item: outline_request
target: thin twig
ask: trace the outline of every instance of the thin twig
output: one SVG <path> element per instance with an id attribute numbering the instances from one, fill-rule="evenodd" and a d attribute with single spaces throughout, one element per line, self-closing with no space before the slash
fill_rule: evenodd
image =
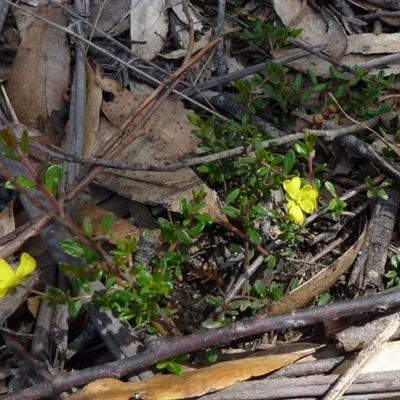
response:
<path id="1" fill-rule="evenodd" d="M 31 143 L 30 146 L 43 152 L 55 159 L 72 161 L 84 164 L 91 164 L 109 168 L 125 170 L 140 171 L 175 171 L 187 167 L 191 167 L 240 155 L 253 150 L 251 146 L 245 148 L 242 146 L 225 151 L 205 156 L 190 158 L 183 161 L 164 165 L 134 163 L 96 158 L 97 157 L 84 157 L 80 158 L 72 154 L 67 154 L 56 148 L 48 148 L 37 143 Z M 319 130 L 309 129 L 305 132 L 299 132 L 286 136 L 265 141 L 260 144 L 264 148 L 277 147 L 303 139 L 306 134 L 312 134 L 330 141 L 338 137 L 350 134 L 362 132 L 366 127 L 372 127 L 377 125 L 382 118 L 392 119 L 397 117 L 397 113 L 392 111 L 380 116 L 363 122 L 361 127 L 358 123 L 346 127 L 329 130 Z"/>

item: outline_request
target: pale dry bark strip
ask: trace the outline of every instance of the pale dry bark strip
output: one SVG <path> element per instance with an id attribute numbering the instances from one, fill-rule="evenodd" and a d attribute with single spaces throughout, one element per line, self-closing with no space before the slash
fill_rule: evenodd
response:
<path id="1" fill-rule="evenodd" d="M 356 379 L 363 367 L 380 351 L 382 347 L 393 335 L 399 327 L 399 313 L 394 313 L 391 317 L 387 325 L 376 338 L 376 339 L 360 352 L 350 368 L 342 375 L 324 397 L 323 400 L 337 400 Z"/>

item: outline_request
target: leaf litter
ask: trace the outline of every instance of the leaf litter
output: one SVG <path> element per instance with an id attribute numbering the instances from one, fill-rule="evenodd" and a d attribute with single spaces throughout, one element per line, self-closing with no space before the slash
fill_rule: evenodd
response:
<path id="1" fill-rule="evenodd" d="M 19 121 L 30 127 L 43 128 L 40 124 L 41 119 L 47 124 L 52 113 L 62 107 L 70 79 L 69 71 L 70 57 L 65 35 L 39 21 L 35 21 L 21 43 L 7 86 L 11 102 L 14 106 Z M 321 13 L 315 12 L 301 1 L 281 2 L 277 0 L 272 3 L 282 22 L 289 27 L 300 27 L 304 30 L 300 38 L 308 44 L 328 43 L 328 54 L 338 61 L 350 63 L 355 59 L 368 61 L 364 54 L 370 55 L 380 50 L 389 53 L 397 52 L 396 34 L 377 35 L 368 33 L 347 35 L 345 26 L 326 9 Z M 97 179 L 98 183 L 114 192 L 137 202 L 153 205 L 161 205 L 169 210 L 178 212 L 180 201 L 184 198 L 190 198 L 193 190 L 200 187 L 207 193 L 208 211 L 217 222 L 228 222 L 221 211 L 217 193 L 208 187 L 191 168 L 184 168 L 175 172 L 105 170 Z M 180 100 L 169 97 L 145 124 L 142 132 L 137 132 L 135 125 L 127 129 L 128 134 L 134 131 L 137 137 L 118 157 L 118 161 L 165 165 L 197 154 L 199 141 L 190 131 L 194 128 L 187 119 L 188 111 Z M 85 155 L 94 154 L 103 147 L 109 138 L 130 112 L 141 104 L 145 98 L 135 94 L 124 88 L 116 81 L 106 77 L 98 71 L 95 76 L 88 65 L 88 72 L 86 138 Z M 271 309 L 279 312 L 291 310 L 291 295 L 298 307 L 305 306 L 335 283 L 351 265 L 362 242 L 363 233 L 352 247 L 336 260 L 331 258 L 332 265 L 289 294 L 285 300 L 276 302 Z M 144 10 L 142 14 L 130 12 L 131 26 L 140 31 L 131 29 L 132 38 L 142 39 L 132 47 L 145 59 L 153 59 L 163 50 L 167 37 L 167 15 L 161 1 L 157 13 L 150 13 L 143 2 Z M 196 391 L 188 393 L 184 374 L 181 378 L 165 378 L 167 387 L 160 387 L 154 396 L 145 398 L 173 398 L 198 395 L 233 384 L 236 379 L 227 367 L 223 375 L 213 376 L 213 368 L 205 368 L 202 383 Z M 310 57 L 291 66 L 304 71 L 311 66 L 316 75 L 325 75 L 330 64 L 317 57 Z M 65 16 L 58 8 L 45 7 L 41 12 L 44 17 L 66 27 Z M 81 214 L 92 215 L 98 232 L 102 210 L 87 205 L 80 209 Z M 255 366 L 251 359 L 247 359 L 242 367 L 234 366 L 235 371 L 243 371 L 242 380 L 259 374 L 250 372 Z M 102 385 L 104 390 L 122 390 L 123 383 L 118 381 L 106 381 L 95 383 Z M 135 226 L 120 222 L 120 235 L 139 231 Z M 167 379 L 178 380 L 179 392 L 169 393 L 172 384 Z M 280 363 L 277 368 L 294 361 L 295 355 Z M 262 375 L 271 371 L 268 363 L 264 367 Z M 121 34 L 126 28 L 127 24 L 116 33 Z M 201 291 L 194 291 L 194 295 L 203 295 Z M 23 297 L 19 297 L 18 304 L 23 303 Z M 196 46 L 203 46 L 200 38 Z M 214 286 L 214 290 L 220 290 L 219 284 Z M 95 398 L 96 394 L 88 394 L 89 398 Z M 211 385 L 214 378 L 219 382 Z M 146 16 L 156 16 L 155 20 Z M 27 72 L 26 64 L 31 67 Z"/>

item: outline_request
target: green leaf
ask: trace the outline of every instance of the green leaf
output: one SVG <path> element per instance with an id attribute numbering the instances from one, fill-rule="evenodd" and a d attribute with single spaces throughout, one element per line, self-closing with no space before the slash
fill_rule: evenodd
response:
<path id="1" fill-rule="evenodd" d="M 332 65 L 330 65 L 329 70 L 329 72 L 332 78 L 334 78 L 338 80 L 346 81 L 348 80 L 347 75 L 339 71 Z"/>
<path id="2" fill-rule="evenodd" d="M 208 363 L 210 364 L 214 364 L 218 359 L 218 350 L 215 346 L 205 351 L 205 357 Z"/>
<path id="3" fill-rule="evenodd" d="M 284 170 L 285 174 L 288 174 L 292 169 L 295 163 L 296 159 L 295 152 L 291 149 L 289 150 L 288 150 L 285 156 L 284 163 Z"/>
<path id="4" fill-rule="evenodd" d="M 246 232 L 247 235 L 250 241 L 255 244 L 258 245 L 262 242 L 262 237 L 260 233 L 255 229 L 251 227 L 249 227 Z"/>
<path id="5" fill-rule="evenodd" d="M 215 329 L 223 327 L 228 325 L 230 321 L 227 319 L 223 320 L 216 321 L 210 320 L 206 320 L 201 323 L 201 326 L 206 329 Z"/>
<path id="6" fill-rule="evenodd" d="M 193 125 L 198 127 L 199 128 L 201 127 L 202 123 L 201 124 L 201 119 L 197 114 L 193 113 L 189 113 L 187 116 L 187 118 Z"/>
<path id="7" fill-rule="evenodd" d="M 276 256 L 272 255 L 269 255 L 265 260 L 266 265 L 268 269 L 274 269 L 277 261 Z"/>
<path id="8" fill-rule="evenodd" d="M 68 305 L 68 314 L 71 318 L 75 318 L 78 314 L 81 309 L 83 304 L 83 300 L 76 300 L 72 302 L 69 302 Z"/>
<path id="9" fill-rule="evenodd" d="M 49 192 L 54 195 L 56 190 L 63 175 L 63 169 L 61 165 L 55 164 L 50 164 L 47 168 L 44 174 L 44 183 Z"/>
<path id="10" fill-rule="evenodd" d="M 323 84 L 319 84 L 312 87 L 312 91 L 316 93 L 326 90 L 328 86 L 326 83 L 321 83 Z"/>
<path id="11" fill-rule="evenodd" d="M 9 190 L 13 190 L 15 189 L 15 185 L 11 182 L 10 181 L 6 181 L 4 184 L 5 189 Z"/>
<path id="12" fill-rule="evenodd" d="M 93 236 L 93 226 L 91 222 L 90 218 L 86 217 L 84 217 L 82 222 L 82 226 L 83 230 L 87 237 L 92 238 Z"/>
<path id="13" fill-rule="evenodd" d="M 399 267 L 400 263 L 400 255 L 395 255 L 391 257 L 389 261 L 390 265 L 397 269 Z"/>
<path id="14" fill-rule="evenodd" d="M 264 207 L 260 205 L 254 205 L 250 210 L 250 215 L 255 217 L 264 216 L 268 216 L 269 214 L 268 210 Z"/>
<path id="15" fill-rule="evenodd" d="M 142 286 L 147 286 L 152 283 L 153 279 L 152 280 L 152 276 L 148 271 L 144 270 L 140 270 L 136 275 L 136 279 L 138 283 Z"/>
<path id="16" fill-rule="evenodd" d="M 102 219 L 101 228 L 103 234 L 105 234 L 109 233 L 110 230 L 114 220 L 114 214 L 110 212 L 107 212 L 103 217 Z"/>
<path id="17" fill-rule="evenodd" d="M 10 160 L 20 161 L 20 159 L 18 155 L 16 154 L 15 153 L 13 149 L 8 150 L 7 148 L 4 152 L 4 156 L 7 158 L 12 159 Z"/>
<path id="18" fill-rule="evenodd" d="M 304 157 L 307 157 L 308 155 L 306 144 L 302 142 L 296 141 L 293 145 L 295 151 L 299 154 Z"/>
<path id="19" fill-rule="evenodd" d="M 388 200 L 388 196 L 386 191 L 382 188 L 381 188 L 377 190 L 377 196 L 382 199 L 384 200 Z"/>
<path id="20" fill-rule="evenodd" d="M 267 166 L 262 166 L 261 168 L 257 169 L 256 174 L 259 177 L 263 177 L 267 176 L 270 172 L 270 168 Z"/>
<path id="21" fill-rule="evenodd" d="M 210 168 L 208 165 L 199 165 L 201 166 L 197 167 L 197 171 L 201 173 L 209 173 L 211 169 Z"/>
<path id="22" fill-rule="evenodd" d="M 292 279 L 290 286 L 290 291 L 292 291 L 296 289 L 300 286 L 300 282 L 299 278 L 296 277 Z"/>
<path id="23" fill-rule="evenodd" d="M 212 224 L 214 221 L 212 216 L 208 214 L 199 214 L 195 216 L 195 219 L 201 222 L 202 222 L 207 225 Z"/>
<path id="24" fill-rule="evenodd" d="M 240 188 L 236 188 L 232 190 L 231 190 L 226 197 L 226 203 L 228 204 L 233 202 L 237 198 L 241 191 L 241 189 Z"/>
<path id="25" fill-rule="evenodd" d="M 169 360 L 165 360 L 163 361 L 162 361 L 156 364 L 156 368 L 160 370 L 167 368 L 168 364 L 169 364 Z"/>
<path id="26" fill-rule="evenodd" d="M 189 236 L 188 232 L 181 230 L 180 229 L 177 233 L 178 236 L 182 243 L 186 245 L 191 245 L 196 242 Z"/>
<path id="27" fill-rule="evenodd" d="M 80 243 L 75 240 L 71 239 L 63 239 L 60 244 L 61 248 L 65 253 L 75 257 L 81 257 L 83 256 L 85 252 L 83 248 Z"/>
<path id="28" fill-rule="evenodd" d="M 317 165 L 314 169 L 314 171 L 315 173 L 324 171 L 327 165 L 327 163 L 321 163 Z"/>
<path id="29" fill-rule="evenodd" d="M 194 238 L 197 236 L 204 230 L 205 224 L 204 222 L 198 222 L 197 224 L 187 231 L 187 234 L 190 236 L 188 237 Z"/>
<path id="30" fill-rule="evenodd" d="M 398 273 L 396 271 L 392 270 L 390 271 L 388 271 L 385 275 L 386 278 L 391 279 L 398 277 Z"/>
<path id="31" fill-rule="evenodd" d="M 36 185 L 36 183 L 30 179 L 23 176 L 17 176 L 15 179 L 15 183 L 27 189 L 34 188 Z"/>
<path id="32" fill-rule="evenodd" d="M 264 285 L 260 283 L 256 283 L 252 286 L 252 290 L 260 297 L 265 297 L 266 295 L 266 290 Z"/>
<path id="33" fill-rule="evenodd" d="M 216 307 L 220 307 L 224 306 L 224 301 L 222 297 L 218 297 L 211 295 L 207 295 L 206 298 L 207 302 L 212 305 Z"/>
<path id="34" fill-rule="evenodd" d="M 182 370 L 182 365 L 176 362 L 172 361 L 170 361 L 167 367 L 167 369 L 171 372 L 175 374 L 181 374 L 183 369 Z"/>
<path id="35" fill-rule="evenodd" d="M 283 297 L 284 295 L 283 291 L 282 290 L 278 285 L 277 283 L 273 281 L 269 286 L 268 290 L 269 294 L 269 295 L 273 300 L 277 300 Z"/>
<path id="36" fill-rule="evenodd" d="M 67 304 L 69 299 L 69 297 L 65 292 L 60 289 L 50 286 L 52 287 L 48 287 L 45 294 L 41 296 L 40 297 L 47 300 L 48 301 L 48 305 L 63 304 Z"/>
<path id="37" fill-rule="evenodd" d="M 234 218 L 236 218 L 240 216 L 240 210 L 237 209 L 237 208 L 227 205 L 221 208 L 222 212 L 229 217 Z"/>
<path id="38" fill-rule="evenodd" d="M 331 296 L 329 292 L 325 292 L 320 296 L 318 300 L 317 305 L 320 306 L 328 304 L 331 298 Z"/>
<path id="39" fill-rule="evenodd" d="M 317 85 L 318 81 L 317 82 L 317 78 L 315 74 L 312 70 L 307 70 L 307 75 L 310 81 L 313 85 Z"/>
<path id="40" fill-rule="evenodd" d="M 336 196 L 336 191 L 334 186 L 331 182 L 327 181 L 325 183 L 324 181 L 324 186 L 328 192 L 332 194 L 334 196 Z"/>

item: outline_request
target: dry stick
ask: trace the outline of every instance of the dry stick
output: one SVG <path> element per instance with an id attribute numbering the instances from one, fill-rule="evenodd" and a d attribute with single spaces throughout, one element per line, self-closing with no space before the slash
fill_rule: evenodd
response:
<path id="1" fill-rule="evenodd" d="M 190 13 L 188 8 L 188 4 L 187 0 L 183 0 L 182 3 L 182 10 L 188 21 L 189 25 L 189 41 L 187 51 L 184 59 L 183 64 L 184 65 L 189 62 L 190 59 L 192 55 L 195 42 L 195 36 L 193 20 Z M 218 34 L 216 36 L 220 37 L 222 35 Z"/>
<path id="2" fill-rule="evenodd" d="M 226 0 L 218 0 L 217 22 L 215 30 L 215 36 L 221 36 L 223 33 L 225 13 L 226 4 Z M 217 46 L 215 55 L 214 59 L 216 67 L 217 77 L 223 75 L 223 64 L 224 48 L 224 44 L 222 40 Z"/>
<path id="3" fill-rule="evenodd" d="M 335 384 L 323 398 L 323 400 L 337 400 L 356 379 L 360 373 L 361 369 L 377 354 L 378 354 L 384 344 L 389 341 L 398 328 L 399 326 L 399 316 L 398 312 L 391 316 L 387 326 L 382 331 L 373 342 L 360 352 L 350 367 L 338 380 Z"/>
<path id="4" fill-rule="evenodd" d="M 76 386 L 80 387 L 96 379 L 110 377 L 119 378 L 125 375 L 147 367 L 160 361 L 183 353 L 187 353 L 250 336 L 262 334 L 269 331 L 308 326 L 327 320 L 374 311 L 382 312 L 400 305 L 400 289 L 395 287 L 380 294 L 367 296 L 351 300 L 343 301 L 327 305 L 297 310 L 284 314 L 251 318 L 240 321 L 223 328 L 207 331 L 178 338 L 165 338 L 151 342 L 148 348 L 143 352 L 131 357 L 94 367 L 57 376 L 53 379 L 5 397 L 4 400 L 32 400 L 50 397 Z"/>
<path id="5" fill-rule="evenodd" d="M 247 151 L 254 150 L 251 146 L 245 148 L 242 146 L 225 151 L 209 155 L 186 159 L 184 161 L 173 163 L 166 165 L 162 165 L 135 163 L 131 163 L 124 161 L 105 160 L 97 157 L 84 157 L 80 158 L 72 154 L 66 154 L 56 147 L 48 148 L 37 143 L 31 143 L 30 146 L 41 151 L 55 159 L 77 162 L 84 164 L 100 166 L 106 168 L 137 171 L 175 171 L 186 167 L 190 167 L 228 158 L 240 155 Z M 363 126 L 356 124 L 346 127 L 329 130 L 320 130 L 308 129 L 304 132 L 299 132 L 289 135 L 265 141 L 261 143 L 262 148 L 278 147 L 304 138 L 304 136 L 311 133 L 321 138 L 325 138 L 330 141 L 341 136 L 363 132 L 365 127 L 374 127 L 380 122 L 381 118 L 393 119 L 397 116 L 397 112 L 392 111 L 382 115 L 363 122 Z"/>
<path id="6" fill-rule="evenodd" d="M 43 213 L 38 217 L 29 221 L 18 227 L 11 232 L 5 235 L 0 238 L 0 258 L 5 258 L 9 257 L 15 253 L 21 247 L 24 242 L 30 238 L 38 235 L 46 224 L 50 221 L 51 217 L 49 214 Z"/>
<path id="7" fill-rule="evenodd" d="M 249 280 L 252 275 L 259 267 L 262 263 L 264 259 L 264 256 L 258 256 L 252 263 L 252 264 L 247 267 L 245 271 L 236 281 L 230 291 L 225 295 L 224 300 L 225 304 L 229 304 L 236 294 L 241 290 L 245 283 Z"/>

